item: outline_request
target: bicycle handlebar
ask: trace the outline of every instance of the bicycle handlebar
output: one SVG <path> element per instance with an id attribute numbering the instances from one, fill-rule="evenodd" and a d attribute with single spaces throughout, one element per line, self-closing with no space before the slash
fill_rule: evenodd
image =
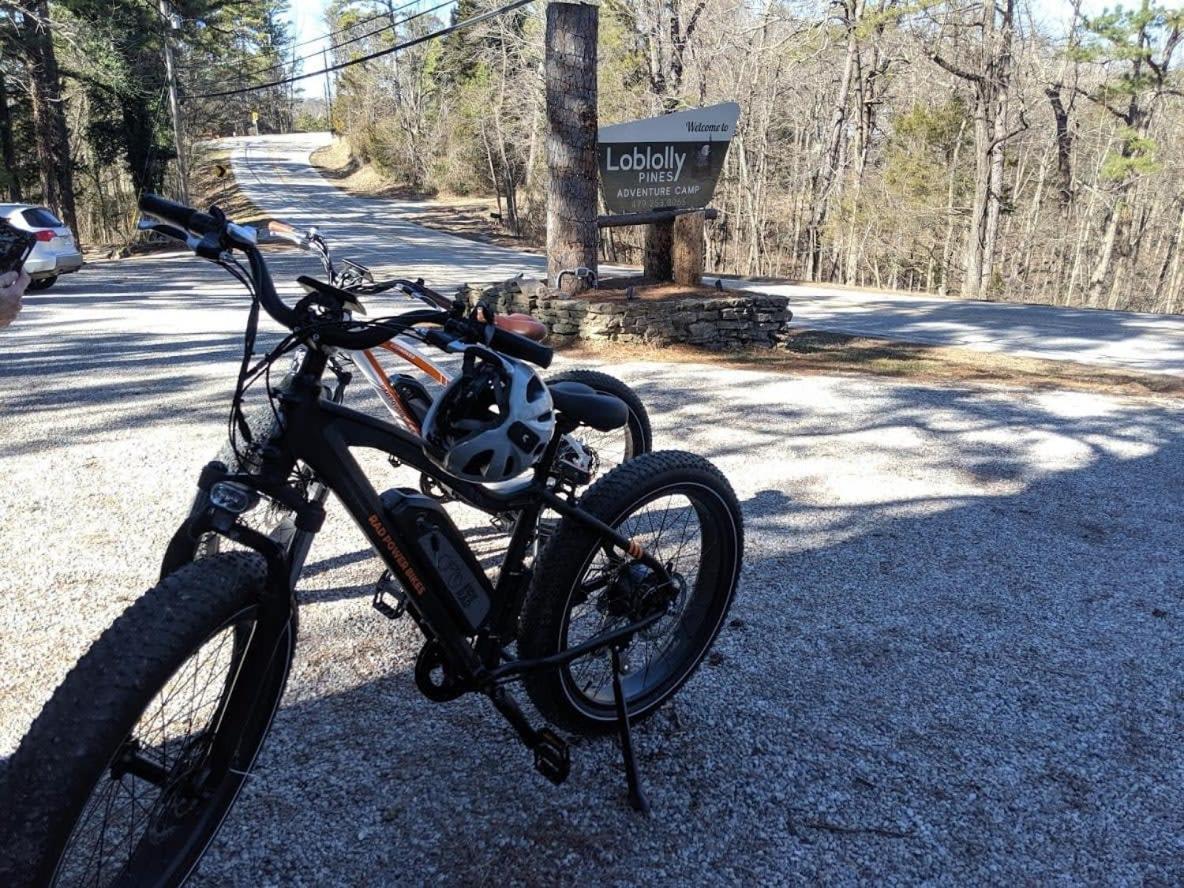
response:
<path id="1" fill-rule="evenodd" d="M 143 194 L 138 202 L 141 211 L 202 238 L 195 251 L 207 258 L 215 258 L 224 251 L 235 247 L 245 254 L 261 305 L 274 320 L 290 329 L 298 329 L 307 320 L 280 299 L 262 255 L 256 247 L 254 233 L 226 219 L 217 209 L 212 213 L 206 213 L 153 194 Z M 326 325 L 316 330 L 316 336 L 326 345 L 353 351 L 374 348 L 415 324 L 424 323 L 441 324 L 458 338 L 471 342 L 486 343 L 492 348 L 509 356 L 528 361 L 544 368 L 550 365 L 553 354 L 551 349 L 526 338 L 472 319 L 458 318 L 444 310 L 421 310 L 407 313 L 384 323 L 362 325 L 356 330 L 341 329 Z"/>
<path id="2" fill-rule="evenodd" d="M 141 195 L 138 205 L 141 211 L 156 217 L 179 228 L 193 233 L 200 237 L 220 232 L 224 224 L 211 215 L 154 194 L 146 194 Z"/>
<path id="3" fill-rule="evenodd" d="M 291 329 L 300 324 L 300 317 L 279 298 L 265 263 L 254 242 L 254 235 L 246 229 L 231 222 L 219 214 L 209 214 L 153 194 L 143 194 L 137 203 L 141 211 L 194 234 L 202 239 L 194 251 L 208 258 L 214 258 L 223 250 L 236 247 L 246 255 L 259 300 L 269 315 L 279 323 Z"/>
<path id="4" fill-rule="evenodd" d="M 443 333 L 464 341 L 485 344 L 497 352 L 532 363 L 544 369 L 551 365 L 554 350 L 521 336 L 471 319 L 453 317 L 448 311 L 424 309 L 406 313 L 387 321 L 369 325 L 356 331 L 327 328 L 317 332 L 319 339 L 326 344 L 351 351 L 361 351 L 376 347 L 416 324 L 438 324 L 444 327 Z"/>

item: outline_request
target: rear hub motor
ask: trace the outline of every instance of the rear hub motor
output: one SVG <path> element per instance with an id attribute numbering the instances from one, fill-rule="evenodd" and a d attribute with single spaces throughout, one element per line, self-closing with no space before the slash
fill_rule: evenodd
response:
<path id="1" fill-rule="evenodd" d="M 669 631 L 673 613 L 677 614 L 679 602 L 686 597 L 686 582 L 682 576 L 668 569 L 669 583 L 665 582 L 649 567 L 639 561 L 633 561 L 619 570 L 614 580 L 597 602 L 597 609 L 606 616 L 638 621 L 663 610 L 667 614 L 638 634 L 650 640 L 661 636 Z"/>

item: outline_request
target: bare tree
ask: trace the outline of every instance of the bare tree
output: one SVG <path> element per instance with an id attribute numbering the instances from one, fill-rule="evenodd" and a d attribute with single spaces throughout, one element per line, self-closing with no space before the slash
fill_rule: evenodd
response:
<path id="1" fill-rule="evenodd" d="M 688 55 L 688 48 L 697 35 L 702 15 L 707 7 L 707 0 L 608 0 L 606 8 L 627 21 L 642 43 L 642 52 L 646 61 L 649 89 L 663 111 L 673 111 L 681 105 Z"/>
<path id="2" fill-rule="evenodd" d="M 18 33 L 24 49 L 24 61 L 28 79 L 28 90 L 31 102 L 35 145 L 40 166 L 42 200 L 77 233 L 78 229 L 75 203 L 69 133 L 67 129 L 61 79 L 54 47 L 47 0 L 21 0 Z"/>
<path id="3" fill-rule="evenodd" d="M 962 296 L 979 299 L 991 289 L 1004 186 L 1005 144 L 1028 125 L 1021 112 L 1018 129 L 1010 130 L 1010 99 L 1013 70 L 1012 49 L 1015 31 L 1015 0 L 989 1 L 950 11 L 942 21 L 938 39 L 928 52 L 929 58 L 943 69 L 969 85 L 973 96 L 975 162 L 974 195 L 966 241 Z M 958 50 L 959 37 L 965 42 L 968 30 L 978 36 L 964 52 L 965 62 L 947 53 L 943 45 L 953 33 L 951 49 Z"/>

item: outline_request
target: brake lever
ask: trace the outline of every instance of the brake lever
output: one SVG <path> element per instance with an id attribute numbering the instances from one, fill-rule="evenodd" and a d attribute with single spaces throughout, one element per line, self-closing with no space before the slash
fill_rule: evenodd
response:
<path id="1" fill-rule="evenodd" d="M 224 252 L 224 248 L 220 236 L 215 233 L 209 233 L 202 237 L 193 247 L 195 254 L 200 257 L 208 260 L 217 262 L 221 260 Z"/>
<path id="2" fill-rule="evenodd" d="M 183 243 L 191 249 L 195 249 L 200 240 L 176 226 L 160 222 L 155 222 L 142 216 L 137 223 L 137 231 L 150 231 Z"/>

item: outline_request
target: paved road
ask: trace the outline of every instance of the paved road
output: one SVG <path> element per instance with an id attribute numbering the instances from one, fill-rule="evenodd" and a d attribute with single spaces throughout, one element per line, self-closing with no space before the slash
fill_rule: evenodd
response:
<path id="1" fill-rule="evenodd" d="M 748 546 L 739 597 L 711 660 L 668 709 L 638 729 L 636 738 L 656 814 L 644 820 L 625 810 L 618 756 L 612 741 L 581 742 L 570 781 L 558 789 L 543 781 L 481 699 L 436 706 L 416 695 L 410 675 L 418 644 L 411 626 L 384 620 L 368 607 L 379 564 L 341 510 L 332 507 L 301 584 L 301 637 L 294 674 L 270 743 L 195 884 L 655 884 L 765 882 L 1184 882 L 1184 600 L 1184 563 L 1177 555 L 1184 520 L 1184 409 L 1176 403 L 1061 393 L 935 387 L 857 377 L 803 377 L 658 362 L 631 362 L 610 368 L 637 388 L 653 414 L 656 443 L 705 453 L 731 478 L 744 505 Z M 0 758 L 11 751 L 48 694 L 90 642 L 152 580 L 165 542 L 186 510 L 197 469 L 221 445 L 244 319 L 245 300 L 219 273 L 190 258 L 99 263 L 30 300 L 27 313 L 0 337 L 0 431 L 5 487 L 0 502 Z M 500 540 L 471 513 L 460 513 L 477 547 L 492 555 Z M 415 481 L 370 459 L 377 485 Z M 276 272 L 288 280 L 300 265 L 283 257 Z"/>
<path id="2" fill-rule="evenodd" d="M 1017 356 L 1072 361 L 1124 369 L 1177 375 L 1184 374 L 1184 317 L 1047 306 L 981 302 L 908 295 L 902 293 L 835 289 L 803 284 L 757 284 L 753 288 L 790 297 L 798 323 L 817 328 L 932 345 L 958 347 Z"/>
<path id="3" fill-rule="evenodd" d="M 1021 356 L 1069 360 L 1150 372 L 1184 374 L 1184 317 L 966 301 L 892 293 L 790 284 L 749 284 L 727 279 L 730 284 L 789 296 L 797 323 L 822 329 Z M 400 202 L 351 199 L 318 175 L 307 163 L 308 152 L 327 141 L 324 133 L 245 139 L 234 155 L 235 175 L 257 203 L 303 224 L 322 224 L 336 242 L 367 259 L 441 283 L 460 283 L 463 279 L 492 280 L 522 271 L 541 275 L 546 267 L 541 257 L 500 247 L 479 245 L 399 219 Z"/>

